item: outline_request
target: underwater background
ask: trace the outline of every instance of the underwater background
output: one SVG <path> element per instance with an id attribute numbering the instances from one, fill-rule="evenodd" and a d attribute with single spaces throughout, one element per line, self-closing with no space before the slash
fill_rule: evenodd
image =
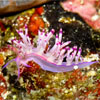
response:
<path id="1" fill-rule="evenodd" d="M 100 61 L 99 63 L 100 55 L 100 1 L 98 0 L 43 0 L 43 3 L 39 0 L 31 7 L 27 8 L 27 11 L 25 8 L 16 10 L 15 12 L 10 10 L 6 10 L 5 7 L 9 7 L 5 4 L 11 2 L 10 8 L 11 7 L 16 4 L 21 6 L 25 1 L 26 6 L 28 5 L 26 1 L 13 0 L 9 1 L 9 0 L 5 3 L 1 0 L 0 3 L 0 13 L 1 11 L 0 18 L 0 100 L 100 100 Z M 63 65 L 63 62 L 66 62 L 66 65 Z M 29 0 L 30 3 L 33 0 Z"/>

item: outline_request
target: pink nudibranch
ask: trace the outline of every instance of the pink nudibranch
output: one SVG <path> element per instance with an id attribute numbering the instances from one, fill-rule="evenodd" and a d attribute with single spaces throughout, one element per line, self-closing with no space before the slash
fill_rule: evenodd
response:
<path id="1" fill-rule="evenodd" d="M 17 48 L 17 52 L 14 53 L 17 53 L 17 57 L 14 59 L 13 59 L 6 64 L 5 64 L 3 68 L 4 68 L 10 63 L 13 61 L 15 61 L 17 65 L 18 69 L 18 77 L 20 74 L 19 68 L 21 64 L 27 67 L 31 67 L 28 65 L 27 66 L 28 61 L 32 61 L 32 60 L 38 64 L 44 70 L 50 71 L 53 72 L 65 72 L 70 71 L 74 69 L 74 66 L 78 66 L 78 68 L 82 68 L 86 66 L 88 66 L 94 63 L 98 62 L 99 61 L 89 62 L 83 62 L 83 60 L 81 56 L 81 49 L 80 47 L 77 51 L 77 46 L 75 46 L 72 48 L 71 48 L 67 45 L 71 43 L 71 41 L 68 41 L 64 43 L 62 43 L 62 29 L 60 29 L 59 35 L 56 35 L 55 43 L 53 47 L 52 48 L 48 47 L 46 51 L 47 52 L 44 52 L 46 48 L 47 45 L 49 45 L 49 41 L 51 37 L 52 37 L 54 33 L 54 29 L 53 29 L 49 32 L 45 33 L 45 31 L 39 31 L 38 34 L 37 45 L 35 48 L 34 44 L 32 44 L 28 35 L 28 30 L 26 25 L 25 30 L 25 35 L 22 30 L 16 32 L 20 33 L 19 34 L 21 38 L 21 40 L 13 40 L 14 45 L 15 47 L 13 48 Z M 63 62 L 63 59 L 66 58 L 66 62 Z"/>

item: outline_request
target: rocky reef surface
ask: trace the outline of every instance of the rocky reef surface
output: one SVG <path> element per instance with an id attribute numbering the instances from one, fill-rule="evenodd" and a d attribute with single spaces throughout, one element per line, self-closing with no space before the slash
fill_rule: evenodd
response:
<path id="1" fill-rule="evenodd" d="M 22 65 L 20 67 L 20 76 L 18 79 L 18 73 L 16 63 L 13 62 L 10 64 L 4 69 L 2 69 L 5 64 L 9 61 L 17 56 L 11 49 L 8 45 L 12 46 L 12 42 L 11 40 L 15 38 L 18 39 L 20 38 L 18 32 L 17 34 L 16 30 L 23 29 L 24 31 L 26 23 L 28 26 L 28 31 L 31 42 L 35 45 L 37 45 L 38 29 L 48 31 L 52 29 L 52 28 L 55 29 L 55 33 L 58 33 L 60 28 L 64 29 L 63 30 L 63 35 L 62 42 L 71 41 L 70 47 L 74 46 L 72 45 L 77 45 L 77 46 L 82 48 L 82 55 L 85 61 L 94 61 L 99 60 L 100 50 L 100 32 L 97 30 L 92 29 L 79 15 L 71 12 L 64 11 L 64 10 L 59 3 L 55 0 L 55 2 L 53 2 L 34 8 L 31 9 L 15 15 L 4 17 L 0 19 L 0 100 L 99 100 L 100 98 L 100 63 L 96 63 L 90 66 L 88 66 L 82 69 L 74 69 L 73 71 L 61 73 L 56 73 L 42 70 L 40 66 L 33 61 L 29 61 L 28 63 L 31 67 L 29 68 Z M 54 34 L 54 36 L 49 42 L 52 48 L 53 44 L 54 46 L 54 41 L 56 34 Z"/>

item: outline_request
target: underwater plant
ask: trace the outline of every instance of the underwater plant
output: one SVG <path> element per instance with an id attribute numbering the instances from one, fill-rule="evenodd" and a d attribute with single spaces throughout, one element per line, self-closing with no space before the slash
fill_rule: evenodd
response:
<path id="1" fill-rule="evenodd" d="M 21 30 L 17 30 L 21 38 L 22 39 L 17 40 L 17 39 L 12 40 L 13 42 L 13 47 L 12 47 L 14 52 L 17 53 L 17 57 L 13 59 L 6 64 L 5 64 L 3 68 L 4 68 L 10 63 L 14 61 L 16 62 L 18 69 L 18 78 L 20 74 L 19 66 L 20 68 L 20 65 L 23 65 L 27 67 L 32 67 L 27 64 L 28 62 L 33 60 L 36 63 L 44 70 L 50 71 L 53 72 L 65 72 L 73 70 L 76 66 L 76 68 L 80 68 L 91 65 L 92 64 L 97 62 L 98 61 L 90 62 L 84 62 L 81 56 L 81 48 L 77 49 L 79 48 L 76 46 L 75 46 L 72 48 L 71 49 L 68 45 L 72 42 L 70 41 L 68 41 L 64 43 L 62 41 L 62 29 L 60 29 L 59 35 L 56 35 L 55 43 L 53 47 L 49 46 L 49 41 L 55 32 L 53 28 L 50 32 L 45 33 L 44 29 L 41 33 L 40 29 L 38 32 L 37 46 L 35 46 L 33 42 L 33 45 L 28 35 L 28 29 L 26 25 L 25 27 L 25 33 Z M 66 60 L 64 63 L 64 58 L 66 58 Z"/>

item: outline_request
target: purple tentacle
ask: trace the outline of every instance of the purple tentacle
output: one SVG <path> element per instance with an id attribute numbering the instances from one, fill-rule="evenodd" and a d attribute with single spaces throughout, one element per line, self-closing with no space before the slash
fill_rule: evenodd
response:
<path id="1" fill-rule="evenodd" d="M 31 66 L 24 62 L 22 62 L 23 65 L 27 67 L 31 67 Z"/>
<path id="2" fill-rule="evenodd" d="M 11 62 L 16 61 L 16 58 L 13 59 L 8 62 L 3 66 L 2 70 L 8 66 Z"/>

